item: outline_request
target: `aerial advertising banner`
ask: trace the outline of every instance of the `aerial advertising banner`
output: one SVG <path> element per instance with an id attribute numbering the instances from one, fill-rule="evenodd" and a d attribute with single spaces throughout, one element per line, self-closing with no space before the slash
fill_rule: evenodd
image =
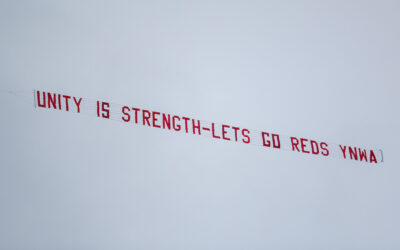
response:
<path id="1" fill-rule="evenodd" d="M 119 104 L 106 101 L 79 97 L 65 94 L 34 90 L 34 102 L 35 108 L 64 111 L 81 114 L 96 116 L 102 119 L 116 120 L 134 126 L 144 126 L 171 131 L 179 133 L 191 134 L 197 136 L 205 136 L 214 139 L 260 146 L 267 149 L 282 150 L 322 157 L 323 158 L 339 158 L 361 162 L 377 164 L 383 162 L 383 151 L 380 149 L 373 149 L 350 145 L 337 144 L 315 139 L 284 135 L 266 130 L 257 130 L 235 125 L 206 121 L 180 115 L 166 113 L 137 106 Z"/>

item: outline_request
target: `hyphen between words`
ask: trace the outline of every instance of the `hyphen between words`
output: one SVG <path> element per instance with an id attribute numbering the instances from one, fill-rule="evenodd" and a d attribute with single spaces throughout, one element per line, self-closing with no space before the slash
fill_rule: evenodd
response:
<path id="1" fill-rule="evenodd" d="M 140 124 L 140 125 L 199 135 L 204 135 L 221 140 L 241 142 L 247 144 L 254 143 L 253 140 L 259 140 L 261 146 L 269 148 L 283 149 L 282 145 L 287 145 L 286 150 L 325 157 L 332 156 L 334 152 L 341 152 L 338 156 L 342 158 L 372 163 L 378 163 L 377 158 L 379 151 L 357 147 L 333 144 L 326 142 L 292 136 L 284 136 L 279 134 L 262 131 L 257 131 L 253 133 L 249 129 L 241 127 L 202 121 L 184 116 L 175 115 L 128 106 L 112 104 L 109 102 L 94 100 L 62 94 L 35 90 L 34 95 L 35 107 L 58 110 L 69 112 L 82 113 L 84 107 L 90 107 L 90 105 L 83 105 L 84 102 L 91 102 L 96 109 L 90 110 L 84 112 L 93 111 L 93 115 L 106 119 L 110 119 L 111 115 L 111 105 L 118 106 L 119 120 L 126 123 Z M 336 149 L 331 147 L 338 147 Z"/>

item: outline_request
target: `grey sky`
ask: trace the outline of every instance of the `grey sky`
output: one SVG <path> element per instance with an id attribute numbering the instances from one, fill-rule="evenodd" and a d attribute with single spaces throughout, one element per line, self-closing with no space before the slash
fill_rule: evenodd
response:
<path id="1" fill-rule="evenodd" d="M 6 1 L 0 2 L 0 90 L 26 90 L 27 98 L 1 93 L 0 104 L 1 125 L 0 136 L 0 249 L 329 249 L 399 249 L 400 195 L 398 152 L 400 56 L 400 1 Z M 385 151 L 385 163 L 378 167 L 353 161 L 322 159 L 305 155 L 201 138 L 66 113 L 34 110 L 30 91 L 34 88 L 134 105 L 218 122 L 347 144 L 381 148 Z"/>

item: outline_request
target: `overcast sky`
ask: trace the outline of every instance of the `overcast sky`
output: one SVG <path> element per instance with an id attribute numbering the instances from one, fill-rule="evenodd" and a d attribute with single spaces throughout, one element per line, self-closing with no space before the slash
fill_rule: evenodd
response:
<path id="1" fill-rule="evenodd" d="M 1 0 L 0 5 L 0 207 L 0 249 L 155 249 L 187 250 L 224 249 L 400 249 L 399 127 L 400 87 L 400 1 L 81 1 L 29 1 Z M 32 88 L 104 100 L 240 126 L 339 143 L 384 149 L 385 163 L 378 165 L 332 158 L 328 159 L 284 151 L 278 151 L 181 134 L 62 112 L 38 110 L 33 107 Z M 7 90 L 26 91 L 20 96 L 8 94 Z"/>

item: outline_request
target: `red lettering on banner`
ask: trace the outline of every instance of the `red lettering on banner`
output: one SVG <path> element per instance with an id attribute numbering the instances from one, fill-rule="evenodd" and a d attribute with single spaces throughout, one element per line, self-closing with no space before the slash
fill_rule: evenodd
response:
<path id="1" fill-rule="evenodd" d="M 311 152 L 305 149 L 306 145 L 305 142 L 309 141 L 307 140 L 309 139 L 301 138 L 300 137 L 301 148 L 303 153 L 309 153 Z"/>
<path id="2" fill-rule="evenodd" d="M 234 129 L 235 137 L 235 141 L 238 141 L 237 131 L 241 128 L 232 126 L 233 131 Z"/>
<path id="3" fill-rule="evenodd" d="M 368 162 L 369 161 L 370 163 L 374 162 L 377 163 L 376 157 L 374 151 L 372 150 L 369 151 L 369 159 L 368 159 L 367 150 L 355 147 L 345 146 L 339 145 L 340 148 L 343 154 L 343 158 L 346 159 L 346 149 L 348 149 L 348 152 L 351 160 L 356 160 Z"/>
<path id="4" fill-rule="evenodd" d="M 156 116 L 160 115 L 160 112 L 156 112 L 154 111 L 152 112 L 153 122 L 153 127 L 160 128 L 162 127 L 155 122 L 159 120 L 158 119 Z"/>
<path id="5" fill-rule="evenodd" d="M 339 146 L 342 151 L 344 159 L 346 159 L 346 152 L 345 154 L 346 150 L 346 146 L 342 147 L 342 145 L 339 145 Z"/>
<path id="6" fill-rule="evenodd" d="M 137 108 L 131 108 L 127 106 L 120 106 L 122 114 L 121 119 L 125 122 L 130 122 L 133 117 L 131 110 L 135 112 L 135 117 L 134 122 L 138 125 L 138 112 L 143 111 L 141 115 L 143 126 L 151 126 L 157 128 L 172 129 L 178 132 L 184 129 L 188 134 L 191 126 L 193 134 L 202 135 L 201 130 L 212 132 L 212 138 L 221 139 L 231 141 L 235 140 L 236 142 L 240 140 L 244 143 L 251 143 L 250 131 L 247 129 L 242 129 L 238 127 L 222 124 L 211 123 L 211 127 L 201 127 L 201 121 L 187 117 L 183 117 L 176 115 L 172 115 L 154 111 L 144 110 Z M 78 98 L 68 95 L 35 90 L 34 95 L 35 107 L 69 111 L 75 109 L 71 106 L 76 106 L 76 112 L 80 114 L 81 108 L 82 98 Z M 290 137 L 292 151 L 300 152 L 308 154 L 328 156 L 331 154 L 327 143 L 300 137 Z M 339 145 L 344 159 L 349 155 L 349 159 L 363 162 L 378 163 L 374 150 L 364 149 L 356 147 Z M 261 132 L 263 143 L 261 144 L 265 147 L 281 148 L 280 135 L 265 132 Z M 97 116 L 109 119 L 111 110 L 109 102 L 96 101 L 97 107 Z M 333 150 L 334 155 L 338 154 L 340 155 L 339 151 Z M 230 127 L 233 131 L 233 133 L 230 132 Z M 91 105 L 94 101 L 89 101 Z M 89 104 L 88 108 L 92 107 Z"/>
<path id="7" fill-rule="evenodd" d="M 249 135 L 250 133 L 251 132 L 247 129 L 243 129 L 242 131 L 242 135 L 244 138 L 242 140 L 244 143 L 249 144 L 251 140 Z"/>
<path id="8" fill-rule="evenodd" d="M 299 141 L 296 137 L 291 137 L 292 151 L 295 151 L 295 149 L 299 152 L 301 151 L 298 149 Z"/>
<path id="9" fill-rule="evenodd" d="M 130 111 L 130 108 L 126 106 L 123 106 L 122 108 L 122 112 L 126 117 L 127 115 L 127 118 L 123 117 L 122 118 L 123 121 L 128 122 L 130 121 L 130 114 L 127 112 Z M 129 111 L 126 111 L 127 110 Z"/>
<path id="10" fill-rule="evenodd" d="M 279 148 L 281 147 L 280 142 L 280 138 L 278 134 L 271 134 L 272 138 L 273 146 L 275 148 Z"/>
<path id="11" fill-rule="evenodd" d="M 108 119 L 110 118 L 110 113 L 109 106 L 110 106 L 108 102 L 102 102 L 102 117 Z"/>
<path id="12" fill-rule="evenodd" d="M 80 113 L 80 103 L 81 105 L 82 98 L 79 98 L 78 102 L 77 100 L 74 96 L 73 98 L 75 103 L 77 107 L 77 113 Z"/>
<path id="13" fill-rule="evenodd" d="M 65 100 L 66 107 L 66 111 L 69 111 L 69 105 L 68 101 L 71 97 L 72 96 L 64 95 L 63 96 Z"/>
<path id="14" fill-rule="evenodd" d="M 180 120 L 179 116 L 173 116 L 172 121 L 173 125 L 173 129 L 176 131 L 180 131 L 181 130 L 181 126 L 178 124 L 176 124 L 176 120 L 180 121 Z"/>
<path id="15" fill-rule="evenodd" d="M 329 156 L 328 144 L 324 142 L 319 143 L 318 141 L 301 138 L 299 139 L 295 137 L 291 137 L 292 151 L 296 151 L 308 154 L 313 153 L 311 154 L 317 155 L 321 154 L 325 156 Z M 310 151 L 308 148 L 309 146 L 311 149 Z M 299 148 L 300 145 L 300 150 Z"/>
<path id="16" fill-rule="evenodd" d="M 131 109 L 135 111 L 135 123 L 138 124 L 138 112 L 141 110 L 138 108 L 131 107 L 133 108 Z"/>
<path id="17" fill-rule="evenodd" d="M 57 95 L 58 99 L 58 109 L 61 110 L 61 95 L 59 94 Z"/>
<path id="18" fill-rule="evenodd" d="M 271 134 L 272 140 L 272 144 L 271 142 L 271 140 L 270 140 L 265 137 L 270 137 L 270 134 L 266 132 L 262 132 L 263 146 L 267 147 L 271 147 L 271 145 L 274 147 L 272 148 L 280 148 L 280 138 L 278 134 Z"/>
<path id="19" fill-rule="evenodd" d="M 100 105 L 100 101 L 97 101 L 97 116 L 100 117 L 100 114 L 102 118 L 104 118 L 109 119 L 110 117 L 110 113 L 109 106 L 110 106 L 108 102 L 101 102 L 101 107 Z M 100 112 L 101 110 L 101 113 Z"/>
<path id="20" fill-rule="evenodd" d="M 313 154 L 318 155 L 319 153 L 319 147 L 317 142 L 313 140 L 310 140 L 311 148 L 312 155 Z"/>
<path id="21" fill-rule="evenodd" d="M 269 133 L 265 132 L 260 133 L 262 134 L 263 144 L 263 146 L 268 147 L 272 146 L 271 145 L 271 141 L 270 140 L 266 140 L 265 136 L 269 137 Z"/>
<path id="22" fill-rule="evenodd" d="M 352 147 L 348 147 L 350 158 L 351 159 L 358 160 L 357 149 L 355 146 L 354 149 Z"/>
<path id="23" fill-rule="evenodd" d="M 373 151 L 374 150 L 370 150 L 370 163 L 374 162 L 377 163 L 376 157 Z"/>
<path id="24" fill-rule="evenodd" d="M 167 128 L 166 127 L 170 130 L 171 129 L 171 125 L 170 120 L 171 118 L 169 113 L 166 117 L 166 114 L 163 114 L 163 120 L 162 118 L 163 122 L 163 129 Z"/>
<path id="25" fill-rule="evenodd" d="M 215 125 L 216 124 L 212 123 L 212 134 L 213 138 L 221 139 L 220 138 L 220 136 L 215 135 Z"/>
<path id="26" fill-rule="evenodd" d="M 225 125 L 223 123 L 222 128 L 222 138 L 225 140 L 229 140 L 231 139 L 225 136 L 227 133 L 226 129 L 231 127 L 227 125 Z"/>
<path id="27" fill-rule="evenodd" d="M 360 161 L 363 161 L 363 159 L 367 162 L 368 162 L 367 157 L 367 153 L 365 149 L 363 151 L 359 148 L 358 150 L 360 158 Z"/>
<path id="28" fill-rule="evenodd" d="M 54 109 L 58 108 L 56 106 L 56 94 L 54 94 L 48 93 L 47 97 L 48 101 L 48 107 L 50 110 L 50 106 L 53 106 L 53 110 Z"/>
<path id="29" fill-rule="evenodd" d="M 45 92 L 42 93 L 43 99 L 43 103 L 41 103 L 40 98 L 41 100 L 40 95 L 40 91 L 37 91 L 37 96 L 38 106 L 44 108 L 46 108 L 46 96 Z"/>
<path id="30" fill-rule="evenodd" d="M 200 124 L 200 120 L 197 120 L 197 125 L 195 125 L 195 121 L 196 120 L 192 119 L 193 133 L 194 134 L 196 134 L 196 128 L 197 130 L 199 135 L 201 135 L 201 131 L 200 128 L 201 128 Z"/>
<path id="31" fill-rule="evenodd" d="M 184 117 L 181 118 L 185 121 L 185 130 L 187 134 L 188 132 L 188 120 L 190 120 L 190 118 Z"/>
<path id="32" fill-rule="evenodd" d="M 146 125 L 146 121 L 149 127 L 150 125 L 151 127 L 150 123 L 149 118 L 150 120 L 151 115 L 150 111 L 143 109 L 142 112 L 142 116 L 143 120 L 142 118 L 143 125 Z"/>
<path id="33" fill-rule="evenodd" d="M 321 149 L 321 154 L 325 156 L 328 156 L 329 155 L 328 144 L 324 142 L 323 141 L 320 145 Z"/>

